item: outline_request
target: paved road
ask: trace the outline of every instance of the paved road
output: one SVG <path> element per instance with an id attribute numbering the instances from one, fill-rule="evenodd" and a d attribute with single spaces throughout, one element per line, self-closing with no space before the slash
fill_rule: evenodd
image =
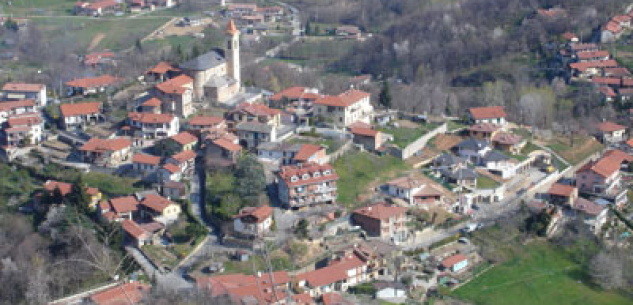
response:
<path id="1" fill-rule="evenodd" d="M 161 273 L 136 247 L 126 246 L 126 250 L 135 260 L 141 267 L 148 276 L 153 277 L 158 285 L 164 288 L 179 290 L 182 289 L 188 289 L 193 288 L 193 284 L 186 281 L 184 279 L 181 275 L 174 272 L 168 273 Z"/>

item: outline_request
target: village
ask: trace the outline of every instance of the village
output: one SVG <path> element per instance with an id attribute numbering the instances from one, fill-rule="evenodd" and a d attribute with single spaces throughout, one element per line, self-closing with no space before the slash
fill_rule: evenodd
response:
<path id="1" fill-rule="evenodd" d="M 498 227 L 498 222 L 520 212 L 530 216 L 535 234 L 543 238 L 563 233 L 566 223 L 579 222 L 596 238 L 630 251 L 632 238 L 625 228 L 633 214 L 630 202 L 633 164 L 633 138 L 626 122 L 606 120 L 590 128 L 593 134 L 557 134 L 513 121 L 504 105 L 487 105 L 440 116 L 391 108 L 386 85 L 369 75 L 350 75 L 346 89 L 332 95 L 310 86 L 294 86 L 274 92 L 246 84 L 243 75 L 243 52 L 249 41 L 276 35 L 303 36 L 301 24 L 292 8 L 281 4 L 221 3 L 224 9 L 204 17 L 185 17 L 153 34 L 155 38 L 171 34 L 200 35 L 205 25 L 221 26 L 224 46 L 179 62 L 157 61 L 141 75 L 127 76 L 104 74 L 69 79 L 58 87 L 16 79 L 0 85 L 0 156 L 4 163 L 40 169 L 52 164 L 63 170 L 125 180 L 129 194 L 113 188 L 101 189 L 83 181 L 46 180 L 28 202 L 19 206 L 20 213 L 52 221 L 62 210 L 75 208 L 71 201 L 82 197 L 86 204 L 78 210 L 100 224 L 121 229 L 125 251 L 140 268 L 127 277 L 114 279 L 106 285 L 56 300 L 49 304 L 142 304 L 145 295 L 154 285 L 180 290 L 198 289 L 238 304 L 396 304 L 425 301 L 463 285 L 495 266 L 485 258 L 485 250 L 472 240 L 480 230 Z M 564 67 L 570 83 L 591 83 L 607 103 L 633 96 L 633 77 L 600 44 L 587 42 L 568 32 L 558 47 L 559 64 Z M 177 1 L 105 1 L 75 3 L 72 14 L 97 18 L 119 14 L 139 14 L 177 6 Z M 630 34 L 632 13 L 614 16 L 602 31 L 600 43 L 608 43 Z M 347 41 L 373 39 L 357 27 L 348 25 L 324 30 L 334 38 Z M 79 58 L 87 68 L 111 65 L 118 60 L 113 52 L 103 50 Z M 130 92 L 131 98 L 121 107 L 113 105 L 112 95 Z M 536 13 L 550 19 L 565 12 L 550 8 Z M 380 95 L 370 88 L 381 87 Z"/>

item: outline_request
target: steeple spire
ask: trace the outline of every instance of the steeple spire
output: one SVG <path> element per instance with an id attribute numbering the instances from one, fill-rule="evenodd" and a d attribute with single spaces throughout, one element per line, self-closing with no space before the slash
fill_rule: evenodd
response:
<path id="1" fill-rule="evenodd" d="M 230 19 L 227 25 L 226 32 L 227 34 L 234 35 L 237 33 L 238 33 L 238 31 L 236 27 L 233 19 Z"/>

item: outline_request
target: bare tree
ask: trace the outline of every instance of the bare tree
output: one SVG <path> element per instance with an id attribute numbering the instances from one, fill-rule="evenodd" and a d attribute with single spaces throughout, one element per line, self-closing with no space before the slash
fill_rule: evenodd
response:
<path id="1" fill-rule="evenodd" d="M 612 253 L 602 251 L 595 256 L 594 256 L 590 262 L 589 269 L 590 274 L 594 283 L 605 289 L 617 289 L 624 286 L 623 261 L 622 259 Z"/>

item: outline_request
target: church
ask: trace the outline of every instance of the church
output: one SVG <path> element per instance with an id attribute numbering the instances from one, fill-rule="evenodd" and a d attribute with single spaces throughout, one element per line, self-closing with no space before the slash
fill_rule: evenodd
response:
<path id="1" fill-rule="evenodd" d="M 139 107 L 143 112 L 168 113 L 184 118 L 193 114 L 195 110 L 193 106 L 193 102 L 205 102 L 220 105 L 228 105 L 235 104 L 241 94 L 240 67 L 240 33 L 237 29 L 232 18 L 228 23 L 225 31 L 226 39 L 224 50 L 213 50 L 174 67 L 168 63 L 162 62 L 145 72 L 145 80 L 156 84 L 139 102 Z"/>

